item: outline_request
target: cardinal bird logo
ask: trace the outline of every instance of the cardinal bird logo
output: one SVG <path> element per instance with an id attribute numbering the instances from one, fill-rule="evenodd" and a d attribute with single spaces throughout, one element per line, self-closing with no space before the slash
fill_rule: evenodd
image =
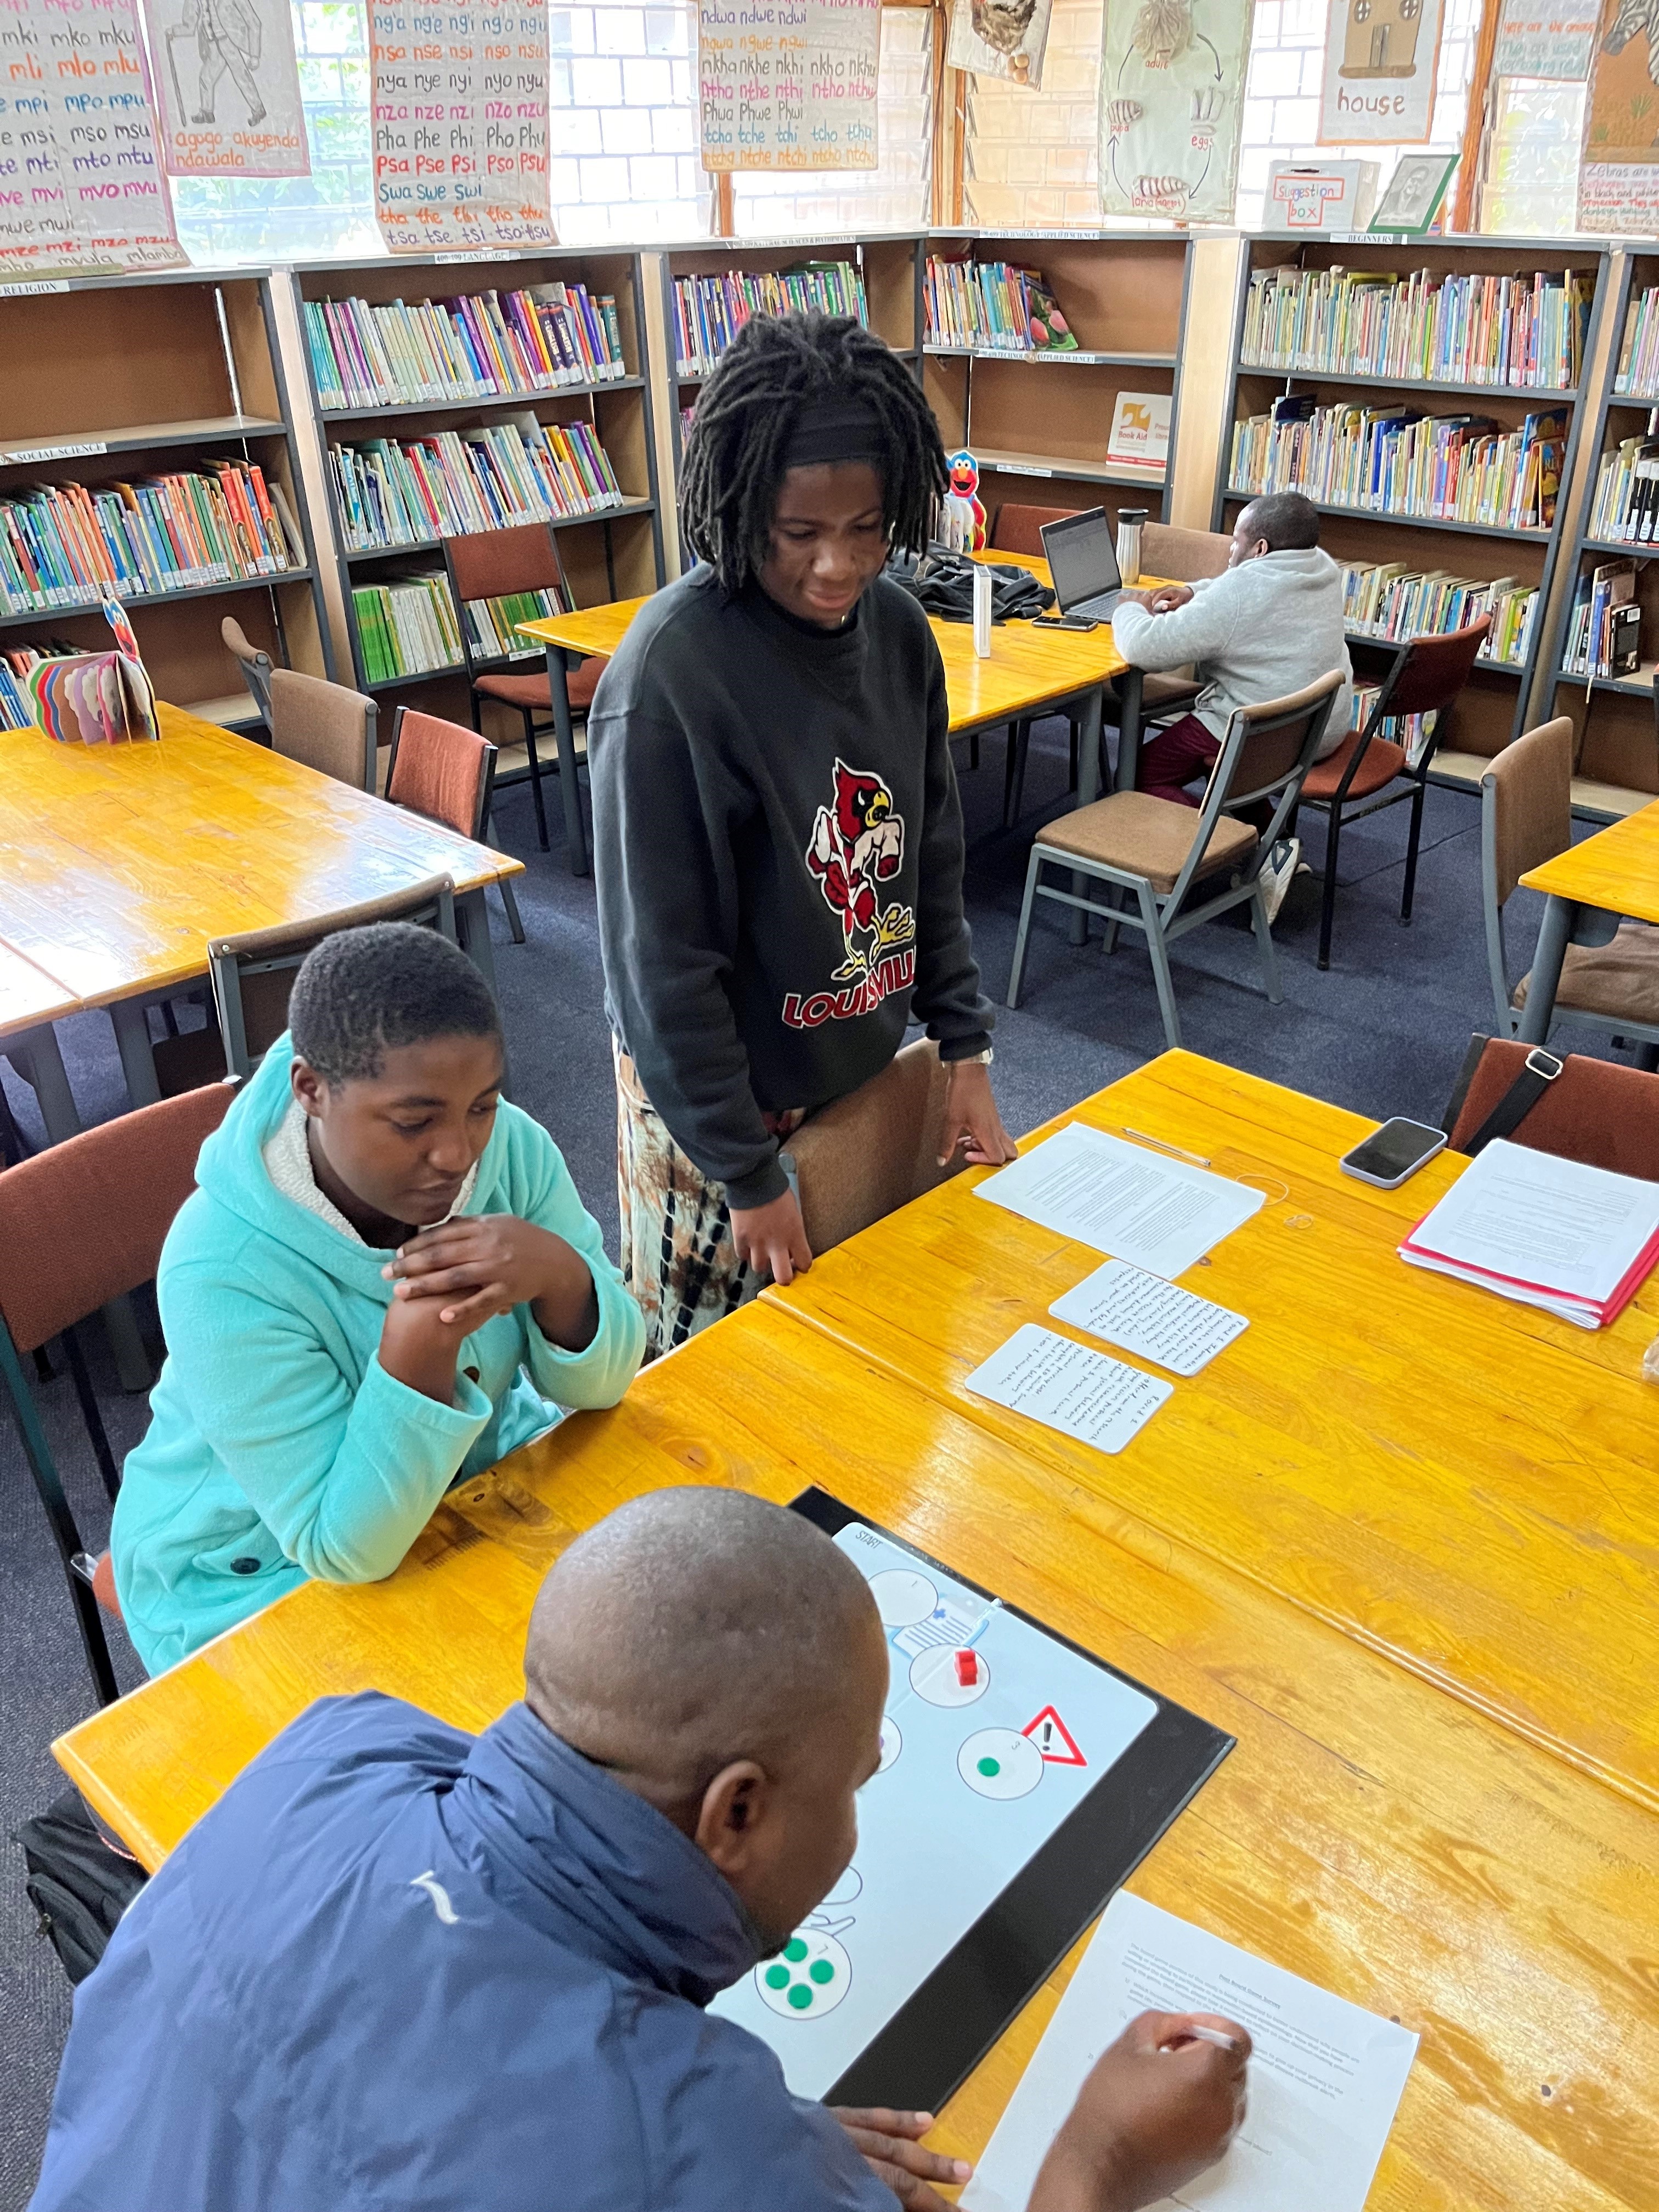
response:
<path id="1" fill-rule="evenodd" d="M 831 979 L 837 982 L 869 978 L 881 957 L 912 943 L 915 934 L 913 910 L 896 902 L 883 907 L 879 891 L 902 871 L 904 846 L 904 818 L 895 811 L 891 792 L 879 775 L 852 769 L 838 758 L 835 763 L 833 801 L 818 808 L 805 857 L 808 868 L 842 925 L 846 957 Z"/>

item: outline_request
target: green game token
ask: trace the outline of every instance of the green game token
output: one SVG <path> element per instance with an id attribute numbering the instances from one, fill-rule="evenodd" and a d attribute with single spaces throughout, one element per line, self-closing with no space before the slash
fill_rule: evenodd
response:
<path id="1" fill-rule="evenodd" d="M 985 1778 L 993 1778 L 1000 1772 L 1000 1762 L 992 1757 L 983 1757 L 977 1763 L 977 1771 Z"/>
<path id="2" fill-rule="evenodd" d="M 810 2007 L 813 2001 L 813 1990 L 805 1984 L 796 1984 L 789 1990 L 788 2001 L 793 2008 L 803 2010 Z"/>
<path id="3" fill-rule="evenodd" d="M 790 1978 L 787 1968 L 782 1965 L 775 1963 L 767 1969 L 764 1978 L 768 1987 L 775 1990 L 786 1987 Z"/>
<path id="4" fill-rule="evenodd" d="M 799 1937 L 793 1937 L 785 1947 L 783 1955 L 790 1962 L 798 1964 L 807 1957 L 807 1944 Z"/>
<path id="5" fill-rule="evenodd" d="M 820 1984 L 826 1984 L 834 1979 L 835 1968 L 829 1960 L 822 1958 L 814 1961 L 808 1970 L 811 1979 Z"/>

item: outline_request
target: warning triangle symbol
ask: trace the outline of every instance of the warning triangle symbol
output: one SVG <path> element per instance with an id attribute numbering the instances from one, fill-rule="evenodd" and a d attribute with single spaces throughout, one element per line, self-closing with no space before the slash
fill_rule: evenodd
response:
<path id="1" fill-rule="evenodd" d="M 1034 1741 L 1044 1761 L 1080 1767 L 1086 1766 L 1087 1763 L 1077 1743 L 1053 1705 L 1044 1707 L 1021 1734 Z"/>

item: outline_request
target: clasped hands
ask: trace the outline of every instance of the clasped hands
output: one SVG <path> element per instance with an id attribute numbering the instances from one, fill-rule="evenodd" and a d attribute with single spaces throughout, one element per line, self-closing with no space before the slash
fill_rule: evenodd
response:
<path id="1" fill-rule="evenodd" d="M 455 1357 L 464 1338 L 492 1317 L 526 1304 L 545 1338 L 565 1351 L 580 1352 L 592 1343 L 599 1325 L 597 1290 L 588 1265 L 562 1237 L 512 1214 L 463 1215 L 420 1231 L 400 1247 L 381 1274 L 394 1285 L 381 1336 L 380 1364 L 398 1380 L 445 1403 L 453 1400 Z"/>

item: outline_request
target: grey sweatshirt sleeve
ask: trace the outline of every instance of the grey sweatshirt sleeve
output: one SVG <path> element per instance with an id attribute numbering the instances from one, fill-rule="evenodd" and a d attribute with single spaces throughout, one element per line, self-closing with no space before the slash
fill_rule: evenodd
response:
<path id="1" fill-rule="evenodd" d="M 726 1183 L 733 1206 L 757 1207 L 782 1194 L 788 1186 L 750 1085 L 749 1063 L 725 988 L 738 938 L 739 902 L 732 848 L 751 805 L 747 794 L 716 763 L 694 763 L 685 732 L 664 716 L 623 707 L 590 723 L 601 937 L 611 1008 L 646 1093 L 677 1143 L 704 1175 Z"/>
<path id="2" fill-rule="evenodd" d="M 1216 659 L 1225 653 L 1237 623 L 1239 603 L 1237 592 L 1227 587 L 1235 571 L 1208 580 L 1208 589 L 1195 588 L 1193 599 L 1178 609 L 1155 616 L 1139 601 L 1121 600 L 1113 615 L 1113 634 L 1119 649 L 1131 664 L 1146 670 L 1164 671 Z"/>
<path id="3" fill-rule="evenodd" d="M 935 650 L 928 702 L 926 805 L 920 860 L 916 976 L 911 1010 L 938 1044 L 945 1062 L 971 1057 L 988 1048 L 994 1016 L 983 994 L 963 904 L 964 843 L 960 801 L 949 748 L 949 710 L 943 666 Z"/>

